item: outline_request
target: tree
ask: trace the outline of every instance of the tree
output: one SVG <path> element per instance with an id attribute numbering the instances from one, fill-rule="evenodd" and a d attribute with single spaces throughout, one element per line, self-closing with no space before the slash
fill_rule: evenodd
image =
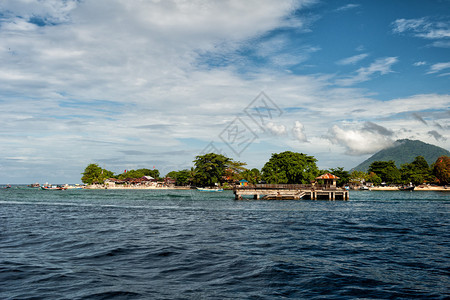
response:
<path id="1" fill-rule="evenodd" d="M 167 174 L 166 177 L 169 177 L 176 180 L 176 185 L 179 186 L 187 185 L 189 183 L 190 175 L 190 171 L 186 169 L 185 170 L 177 171 L 172 171 Z"/>
<path id="2" fill-rule="evenodd" d="M 380 185 L 382 183 L 382 179 L 375 173 L 374 172 L 370 172 L 367 177 L 367 181 L 372 183 L 374 185 Z"/>
<path id="3" fill-rule="evenodd" d="M 157 181 L 159 178 L 159 170 L 156 169 L 152 170 L 144 168 L 139 169 L 135 170 L 132 169 L 125 172 L 119 175 L 118 174 L 118 179 L 122 179 L 121 180 L 128 178 L 140 178 L 144 176 L 150 176 L 156 179 Z"/>
<path id="4" fill-rule="evenodd" d="M 192 168 L 189 171 L 189 179 L 188 179 L 190 184 L 193 185 L 194 183 L 196 172 L 194 167 L 190 167 Z"/>
<path id="5" fill-rule="evenodd" d="M 450 184 L 450 157 L 446 156 L 442 156 L 438 158 L 434 164 L 433 170 L 433 174 L 436 178 L 439 183 L 439 184 L 444 185 Z"/>
<path id="6" fill-rule="evenodd" d="M 336 181 L 337 186 L 342 186 L 347 183 L 349 182 L 350 176 L 349 172 L 344 170 L 343 167 L 340 167 L 336 168 L 332 168 L 330 169 L 330 173 L 340 178 Z"/>
<path id="7" fill-rule="evenodd" d="M 142 173 L 144 177 L 145 176 L 150 176 L 156 179 L 157 181 L 160 177 L 160 173 L 158 169 L 154 169 L 140 168 L 142 169 L 138 169 L 135 171 Z"/>
<path id="8" fill-rule="evenodd" d="M 412 163 L 402 165 L 400 169 L 402 181 L 405 184 L 411 182 L 415 185 L 419 185 L 427 181 L 431 180 L 431 171 L 429 166 L 427 162 L 423 156 L 417 156 Z"/>
<path id="9" fill-rule="evenodd" d="M 228 182 L 234 182 L 241 179 L 241 173 L 247 170 L 244 166 L 247 164 L 245 163 L 231 160 L 227 163 L 227 167 L 225 170 L 224 177 L 225 175 L 225 180 Z"/>
<path id="10" fill-rule="evenodd" d="M 358 184 L 358 185 L 362 183 L 367 181 L 368 179 L 368 174 L 362 171 L 359 171 L 353 170 L 349 177 L 349 181 L 354 184 Z"/>
<path id="11" fill-rule="evenodd" d="M 113 172 L 109 171 L 98 166 L 98 164 L 90 164 L 84 169 L 86 170 L 82 173 L 83 175 L 81 179 L 83 183 L 88 184 L 98 183 L 102 183 L 105 179 L 110 178 L 114 176 Z"/>
<path id="12" fill-rule="evenodd" d="M 374 162 L 369 166 L 368 173 L 373 172 L 381 178 L 381 180 L 389 184 L 394 183 L 399 183 L 401 180 L 400 172 L 396 166 L 394 161 L 390 160 L 391 161 L 376 161 Z"/>
<path id="13" fill-rule="evenodd" d="M 231 159 L 220 154 L 208 153 L 208 154 L 197 156 L 195 160 L 193 161 L 195 166 L 194 182 L 196 185 L 207 186 L 212 186 L 217 183 L 221 183 L 225 181 L 224 177 L 225 171 L 229 166 L 232 161 Z"/>
<path id="14" fill-rule="evenodd" d="M 140 178 L 146 175 L 143 174 L 145 173 L 136 170 L 130 169 L 132 170 L 128 170 L 122 173 L 118 176 L 118 179 L 123 180 L 123 179 L 132 178 Z"/>
<path id="15" fill-rule="evenodd" d="M 312 182 L 318 174 L 318 169 L 316 165 L 316 159 L 312 156 L 301 153 L 297 153 L 289 151 L 286 151 L 278 154 L 272 154 L 272 156 L 262 169 L 262 179 L 269 183 L 280 184 L 296 184 L 301 183 L 306 184 Z"/>
<path id="16" fill-rule="evenodd" d="M 240 175 L 241 175 L 241 179 L 245 179 L 246 180 L 251 184 L 257 184 L 261 179 L 261 174 L 259 170 L 255 168 L 252 169 L 243 171 Z"/>

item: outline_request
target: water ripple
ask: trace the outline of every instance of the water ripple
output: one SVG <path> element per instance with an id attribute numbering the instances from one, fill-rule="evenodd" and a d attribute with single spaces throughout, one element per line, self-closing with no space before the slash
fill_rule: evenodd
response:
<path id="1" fill-rule="evenodd" d="M 194 191 L 71 191 L 67 193 L 51 193 L 32 190 L 0 192 L 0 299 L 261 299 L 291 298 L 296 299 L 392 299 L 396 298 L 445 299 L 450 297 L 450 237 L 449 198 L 447 194 L 419 193 L 416 199 L 406 198 L 401 192 L 352 194 L 351 201 L 234 201 L 230 193 L 207 195 Z"/>

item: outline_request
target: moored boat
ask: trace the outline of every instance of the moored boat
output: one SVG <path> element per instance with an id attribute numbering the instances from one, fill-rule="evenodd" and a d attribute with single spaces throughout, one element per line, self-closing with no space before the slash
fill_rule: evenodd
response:
<path id="1" fill-rule="evenodd" d="M 60 186 L 41 186 L 40 188 L 43 190 L 66 190 L 67 188 Z"/>
<path id="2" fill-rule="evenodd" d="M 224 189 L 218 188 L 201 188 L 197 187 L 197 190 L 207 192 L 222 192 L 223 190 Z"/>
<path id="3" fill-rule="evenodd" d="M 401 186 L 397 188 L 401 191 L 413 191 L 415 187 L 416 186 L 409 185 L 411 186 Z"/>

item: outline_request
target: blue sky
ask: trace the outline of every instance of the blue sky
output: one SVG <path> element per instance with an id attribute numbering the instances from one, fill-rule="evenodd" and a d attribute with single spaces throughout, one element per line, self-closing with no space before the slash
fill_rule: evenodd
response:
<path id="1" fill-rule="evenodd" d="M 126 169 L 157 167 L 162 173 L 191 167 L 195 156 L 210 150 L 223 153 L 237 160 L 247 162 L 249 167 L 261 168 L 272 154 L 288 150 L 316 156 L 320 168 L 344 167 L 349 170 L 374 153 L 393 144 L 396 139 L 418 139 L 450 150 L 450 101 L 450 1 L 224 1 L 26 0 L 5 0 L 0 2 L 0 150 L 0 183 L 29 183 L 33 182 L 76 183 L 80 181 L 80 174 L 90 162 L 118 173 Z"/>

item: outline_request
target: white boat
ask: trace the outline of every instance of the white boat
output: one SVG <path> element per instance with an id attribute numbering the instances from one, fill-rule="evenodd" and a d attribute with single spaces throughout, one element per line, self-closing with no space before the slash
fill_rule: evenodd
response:
<path id="1" fill-rule="evenodd" d="M 361 185 L 359 189 L 362 190 L 369 190 L 369 187 L 368 187 L 364 185 L 362 185 L 362 187 Z"/>
<path id="2" fill-rule="evenodd" d="M 197 190 L 205 192 L 221 192 L 224 190 L 221 188 L 201 188 L 197 187 Z"/>
<path id="3" fill-rule="evenodd" d="M 43 190 L 64 190 L 68 189 L 66 187 L 58 186 L 41 186 L 40 188 Z"/>

